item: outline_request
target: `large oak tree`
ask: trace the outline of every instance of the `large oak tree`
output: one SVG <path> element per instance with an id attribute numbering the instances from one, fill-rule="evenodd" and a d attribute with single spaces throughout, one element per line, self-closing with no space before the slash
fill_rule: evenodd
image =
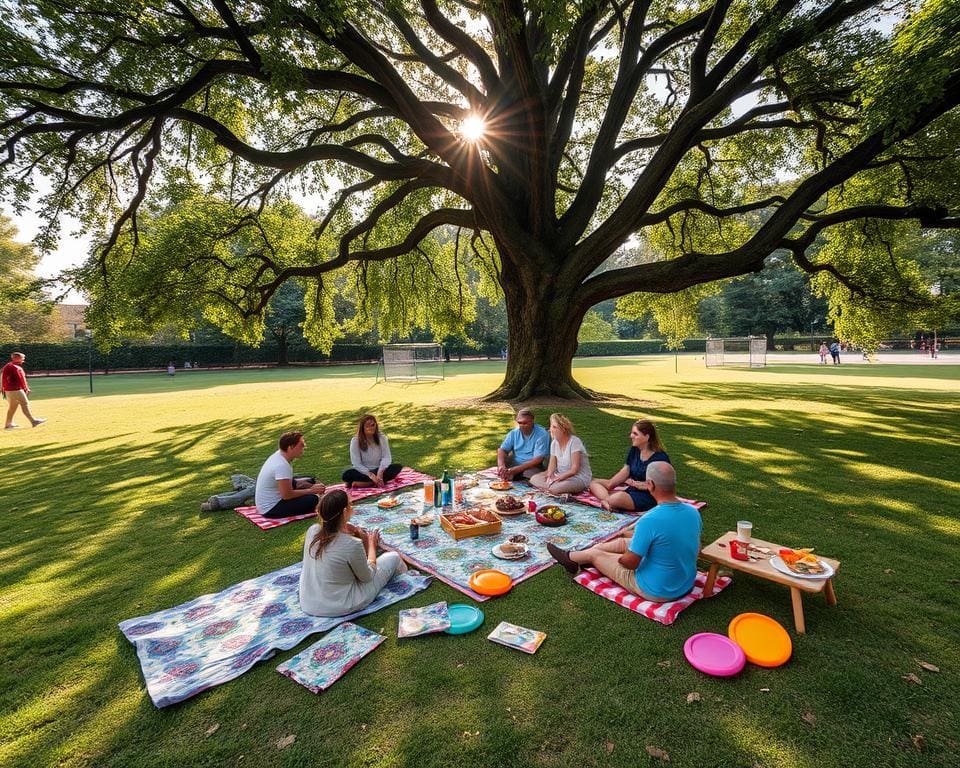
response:
<path id="1" fill-rule="evenodd" d="M 84 275 L 105 327 L 122 316 L 148 318 L 154 305 L 200 300 L 241 317 L 257 317 L 283 282 L 296 278 L 309 286 L 307 330 L 329 341 L 333 292 L 349 286 L 396 327 L 425 320 L 442 326 L 463 296 L 455 286 L 464 259 L 483 265 L 506 297 L 510 352 L 506 377 L 496 396 L 584 395 L 570 373 L 579 324 L 590 306 L 632 293 L 670 294 L 761 269 L 766 256 L 782 248 L 829 293 L 835 307 L 855 301 L 860 310 L 924 302 L 917 271 L 888 248 L 904 227 L 957 227 L 960 12 L 957 1 L 799 0 L 316 0 L 20 0 L 5 3 L 0 39 L 2 186 L 24 202 L 36 171 L 56 179 L 46 204 L 51 219 L 68 207 L 105 232 Z M 259 221 L 278 199 L 295 191 L 319 194 L 320 213 L 311 223 L 293 215 L 288 229 Z M 181 216 L 181 229 L 156 226 L 160 214 Z M 623 252 L 640 247 L 643 257 L 625 264 Z M 835 234 L 834 245 L 807 250 Z"/>

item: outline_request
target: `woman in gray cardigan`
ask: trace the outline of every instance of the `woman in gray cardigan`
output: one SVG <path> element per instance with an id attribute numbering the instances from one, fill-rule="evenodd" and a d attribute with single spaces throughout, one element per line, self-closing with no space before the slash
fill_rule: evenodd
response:
<path id="1" fill-rule="evenodd" d="M 382 486 L 394 479 L 400 472 L 403 465 L 398 463 L 392 463 L 392 456 L 387 436 L 381 432 L 375 416 L 367 414 L 360 419 L 356 435 L 351 439 L 350 448 L 351 467 L 344 471 L 342 478 L 348 487 L 361 487 Z"/>
<path id="2" fill-rule="evenodd" d="M 351 524 L 352 506 L 345 490 L 336 490 L 323 495 L 318 512 L 319 522 L 309 528 L 305 538 L 299 592 L 301 608 L 307 614 L 319 616 L 340 616 L 353 613 L 369 605 L 380 591 L 395 574 L 404 572 L 408 569 L 396 552 L 385 552 L 378 557 L 379 530 L 367 531 Z"/>

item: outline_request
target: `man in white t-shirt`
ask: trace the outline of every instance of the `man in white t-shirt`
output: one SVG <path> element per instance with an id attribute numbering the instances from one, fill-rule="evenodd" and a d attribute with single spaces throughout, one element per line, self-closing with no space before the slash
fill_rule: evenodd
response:
<path id="1" fill-rule="evenodd" d="M 325 489 L 325 485 L 321 483 L 312 483 L 300 488 L 294 479 L 292 462 L 303 454 L 306 446 L 302 432 L 286 432 L 279 438 L 279 450 L 270 456 L 263 465 L 257 477 L 255 491 L 255 503 L 261 515 L 270 518 L 290 517 L 314 512 Z"/>

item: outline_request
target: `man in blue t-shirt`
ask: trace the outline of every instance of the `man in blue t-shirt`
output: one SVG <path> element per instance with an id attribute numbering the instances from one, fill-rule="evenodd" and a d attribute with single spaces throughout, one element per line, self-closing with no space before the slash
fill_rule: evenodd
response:
<path id="1" fill-rule="evenodd" d="M 498 475 L 504 480 L 512 480 L 518 476 L 528 479 L 541 470 L 549 457 L 550 449 L 550 436 L 546 429 L 536 424 L 533 411 L 522 407 L 517 413 L 515 419 L 517 426 L 509 432 L 498 449 L 497 454 Z"/>
<path id="2" fill-rule="evenodd" d="M 574 575 L 582 565 L 590 565 L 634 594 L 656 602 L 672 601 L 689 593 L 695 582 L 702 524 L 700 514 L 694 507 L 679 500 L 676 495 L 676 478 L 674 468 L 666 462 L 654 462 L 647 466 L 647 483 L 657 505 L 638 519 L 632 530 L 628 529 L 616 538 L 580 551 L 566 551 L 548 542 L 547 547 L 551 555 Z"/>

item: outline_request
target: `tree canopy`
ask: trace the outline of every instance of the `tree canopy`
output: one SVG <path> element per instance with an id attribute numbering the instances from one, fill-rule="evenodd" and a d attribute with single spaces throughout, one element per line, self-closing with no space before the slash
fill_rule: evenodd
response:
<path id="1" fill-rule="evenodd" d="M 501 290 L 506 299 L 510 355 L 500 396 L 583 395 L 570 372 L 578 328 L 591 305 L 639 292 L 678 328 L 686 326 L 710 283 L 761 270 L 767 255 L 782 249 L 813 279 L 851 335 L 892 311 L 926 311 L 935 302 L 914 263 L 890 246 L 906 233 L 959 226 L 960 0 L 908 0 L 892 8 L 881 0 L 689 0 L 327 0 L 126 0 L 0 0 L 5 13 L 0 28 L 0 184 L 19 205 L 28 199 L 34 172 L 56 180 L 43 205 L 51 222 L 68 209 L 103 235 L 78 279 L 92 295 L 100 333 L 203 305 L 207 316 L 238 333 L 255 331 L 272 295 L 289 279 L 307 282 L 305 333 L 323 346 L 344 330 L 333 312 L 333 296 L 348 289 L 358 296 L 356 324 L 376 322 L 389 332 L 430 325 L 439 337 L 461 330 L 474 305 L 460 287 L 467 258 L 485 275 L 487 296 Z M 290 195 L 318 206 L 316 217 L 290 211 Z"/>
<path id="2" fill-rule="evenodd" d="M 0 214 L 0 342 L 47 342 L 57 338 L 54 326 L 53 303 L 43 292 L 40 279 L 33 273 L 41 259 L 31 244 L 17 241 L 17 228 L 8 217 Z"/>

